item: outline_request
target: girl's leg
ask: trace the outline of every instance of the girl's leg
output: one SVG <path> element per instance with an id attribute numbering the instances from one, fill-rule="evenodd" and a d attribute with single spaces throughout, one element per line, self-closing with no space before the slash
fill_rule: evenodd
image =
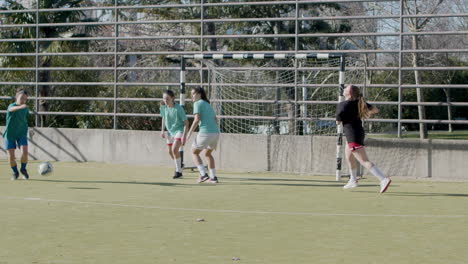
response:
<path id="1" fill-rule="evenodd" d="M 171 159 L 175 159 L 174 158 L 172 150 L 172 143 L 171 145 L 167 145 L 168 149 L 169 157 L 170 155 Z"/>
<path id="2" fill-rule="evenodd" d="M 172 146 L 172 155 L 176 168 L 176 172 L 182 173 L 182 168 L 181 159 L 179 151 L 181 145 L 181 141 L 179 140 L 175 140 Z"/>
<path id="3" fill-rule="evenodd" d="M 205 156 L 208 162 L 208 167 L 211 169 L 215 169 L 215 161 L 213 156 L 212 155 L 213 150 L 211 149 L 207 149 L 205 152 Z"/>
<path id="4" fill-rule="evenodd" d="M 216 172 L 215 171 L 215 161 L 213 156 L 212 155 L 213 150 L 211 149 L 207 149 L 205 153 L 205 156 L 208 162 L 209 172 L 210 172 L 209 175 L 212 182 L 217 182 Z"/>
<path id="5" fill-rule="evenodd" d="M 192 149 L 192 156 L 194 163 L 197 167 L 201 165 L 203 165 L 203 163 L 201 159 L 199 154 L 200 154 L 202 150 L 196 149 Z"/>
<path id="6" fill-rule="evenodd" d="M 357 163 L 355 158 L 352 152 L 348 146 L 345 146 L 345 155 L 347 163 L 349 168 L 350 174 L 350 181 L 357 182 Z"/>
<path id="7" fill-rule="evenodd" d="M 391 182 L 390 178 L 385 176 L 372 162 L 370 162 L 368 158 L 364 148 L 361 148 L 361 149 L 354 151 L 353 154 L 360 163 L 365 167 L 376 177 L 380 180 L 380 192 L 382 193 L 386 191 Z"/>
<path id="8" fill-rule="evenodd" d="M 179 150 L 181 145 L 181 141 L 179 140 L 175 140 L 172 146 L 172 157 L 174 157 L 174 159 L 180 158 L 180 155 Z"/>
<path id="9" fill-rule="evenodd" d="M 9 162 L 11 167 L 14 168 L 12 167 L 17 167 L 17 165 L 15 155 L 15 149 L 10 149 L 6 150 L 8 151 Z"/>
<path id="10" fill-rule="evenodd" d="M 198 149 L 192 149 L 192 156 L 194 164 L 196 165 L 199 171 L 200 175 L 198 182 L 203 182 L 209 179 L 209 177 L 205 177 L 206 175 L 206 171 L 202 161 L 200 157 L 200 154 L 202 150 Z"/>
<path id="11" fill-rule="evenodd" d="M 26 168 L 26 166 L 28 162 L 28 147 L 27 145 L 23 145 L 22 147 L 21 145 L 21 150 L 22 154 L 21 159 L 21 170 L 25 170 Z"/>
<path id="12" fill-rule="evenodd" d="M 353 156 L 366 168 L 370 170 L 374 165 L 373 163 L 369 161 L 365 148 L 361 148 L 352 152 Z"/>
<path id="13" fill-rule="evenodd" d="M 8 153 L 9 161 L 11 168 L 13 172 L 13 176 L 12 176 L 11 180 L 16 180 L 19 174 L 16 161 L 15 154 L 15 149 L 8 149 L 7 151 Z"/>
<path id="14" fill-rule="evenodd" d="M 29 175 L 26 169 L 27 164 L 28 160 L 28 145 L 23 145 L 20 147 L 21 149 L 22 154 L 21 159 L 21 167 L 20 171 L 22 175 L 23 175 L 25 179 L 29 179 Z"/>

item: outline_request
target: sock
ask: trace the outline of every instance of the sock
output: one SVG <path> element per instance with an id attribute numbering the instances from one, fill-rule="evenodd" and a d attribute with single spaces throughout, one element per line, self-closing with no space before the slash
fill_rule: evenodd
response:
<path id="1" fill-rule="evenodd" d="M 21 163 L 21 169 L 22 171 L 26 169 L 27 163 Z"/>
<path id="2" fill-rule="evenodd" d="M 214 179 L 216 176 L 215 172 L 215 168 L 210 168 L 209 171 L 209 175 L 211 179 Z"/>
<path id="3" fill-rule="evenodd" d="M 207 173 L 206 172 L 204 165 L 197 165 L 197 167 L 201 176 L 203 176 Z"/>
<path id="4" fill-rule="evenodd" d="M 371 167 L 370 172 L 381 181 L 385 178 L 384 174 L 376 167 L 378 166 L 373 165 L 375 166 Z"/>
<path id="5" fill-rule="evenodd" d="M 181 158 L 176 158 L 178 159 L 174 159 L 176 168 L 176 172 L 181 172 L 181 166 L 182 168 L 181 162 Z"/>
<path id="6" fill-rule="evenodd" d="M 350 179 L 351 181 L 355 181 L 356 183 L 357 179 L 357 168 L 352 169 L 348 170 L 350 171 Z"/>
<path id="7" fill-rule="evenodd" d="M 17 166 L 12 166 L 11 169 L 12 169 L 14 173 L 19 173 L 18 170 Z"/>

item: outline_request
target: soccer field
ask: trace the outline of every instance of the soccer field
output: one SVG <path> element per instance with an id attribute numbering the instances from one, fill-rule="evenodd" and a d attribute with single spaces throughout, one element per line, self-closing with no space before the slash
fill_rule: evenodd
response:
<path id="1" fill-rule="evenodd" d="M 0 186 L 0 263 L 139 263 L 390 263 L 394 264 L 405 263 L 468 263 L 468 183 L 452 183 L 394 180 L 387 193 L 379 195 L 377 182 L 373 179 L 364 179 L 358 188 L 351 191 L 342 190 L 343 183 L 334 182 L 334 176 L 319 177 L 307 175 L 228 173 L 219 171 L 220 184 L 196 184 L 196 173 L 185 172 L 183 180 L 172 180 L 172 169 L 146 166 L 99 164 L 95 163 L 55 163 L 54 175 L 43 177 L 34 176 L 29 180 L 10 181 L 10 171 L 7 162 L 2 160 Z M 36 170 L 38 162 L 28 165 L 31 172 Z"/>

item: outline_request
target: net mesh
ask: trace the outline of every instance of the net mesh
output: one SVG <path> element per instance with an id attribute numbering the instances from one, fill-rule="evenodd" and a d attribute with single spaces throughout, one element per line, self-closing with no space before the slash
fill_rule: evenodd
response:
<path id="1" fill-rule="evenodd" d="M 336 135 L 336 127 L 334 119 L 339 88 L 339 81 L 340 59 L 279 60 L 243 61 L 220 61 L 206 60 L 202 62 L 209 68 L 209 91 L 213 106 L 216 112 L 221 118 L 220 126 L 223 133 L 271 134 L 294 135 Z M 348 60 L 345 73 L 346 83 L 361 84 L 364 78 L 363 64 L 359 61 Z"/>

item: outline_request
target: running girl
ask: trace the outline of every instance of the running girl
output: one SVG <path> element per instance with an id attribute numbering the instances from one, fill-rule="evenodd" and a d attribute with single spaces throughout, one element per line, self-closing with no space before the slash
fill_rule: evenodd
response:
<path id="1" fill-rule="evenodd" d="M 338 106 L 336 112 L 336 120 L 337 124 L 342 123 L 345 135 L 349 146 L 345 148 L 345 152 L 346 160 L 350 169 L 350 179 L 346 185 L 342 188 L 347 189 L 358 187 L 357 174 L 357 166 L 356 159 L 376 177 L 380 180 L 380 193 L 384 193 L 390 185 L 391 181 L 389 177 L 385 177 L 383 173 L 378 169 L 376 165 L 369 161 L 364 146 L 365 133 L 362 124 L 361 118 L 367 118 L 374 114 L 378 113 L 378 109 L 376 107 L 366 103 L 358 87 L 353 85 L 349 85 L 344 90 L 344 94 L 346 101 L 341 102 Z"/>
<path id="2" fill-rule="evenodd" d="M 220 133 L 216 116 L 214 111 L 206 95 L 205 90 L 201 87 L 191 89 L 192 102 L 194 102 L 193 107 L 194 121 L 189 131 L 187 139 L 188 140 L 198 125 L 199 127 L 199 132 L 193 143 L 192 148 L 193 160 L 199 171 L 200 175 L 198 182 L 200 183 L 205 182 L 218 183 L 215 171 L 215 161 L 212 155 L 212 151 L 216 150 L 219 139 Z M 205 149 L 205 156 L 208 162 L 209 171 L 209 175 L 206 173 L 205 168 L 201 159 L 200 154 Z"/>
<path id="3" fill-rule="evenodd" d="M 169 155 L 175 164 L 175 173 L 173 177 L 175 179 L 179 178 L 183 176 L 182 172 L 182 168 L 181 159 L 179 151 L 180 147 L 185 144 L 187 132 L 189 125 L 186 115 L 185 110 L 178 104 L 174 102 L 175 96 L 173 91 L 168 90 L 163 93 L 163 100 L 164 104 L 160 108 L 160 113 L 162 117 L 161 137 L 166 139 Z M 169 133 L 166 136 L 165 127 Z"/>
<path id="4" fill-rule="evenodd" d="M 6 127 L 3 136 L 6 148 L 8 153 L 10 166 L 13 172 L 11 180 L 17 180 L 19 175 L 15 155 L 15 148 L 21 149 L 21 167 L 20 171 L 26 181 L 29 177 L 26 167 L 28 160 L 28 141 L 27 137 L 28 129 L 28 119 L 29 111 L 26 103 L 28 96 L 27 92 L 24 90 L 18 90 L 16 94 L 16 102 L 9 105 L 7 109 L 6 122 Z"/>

